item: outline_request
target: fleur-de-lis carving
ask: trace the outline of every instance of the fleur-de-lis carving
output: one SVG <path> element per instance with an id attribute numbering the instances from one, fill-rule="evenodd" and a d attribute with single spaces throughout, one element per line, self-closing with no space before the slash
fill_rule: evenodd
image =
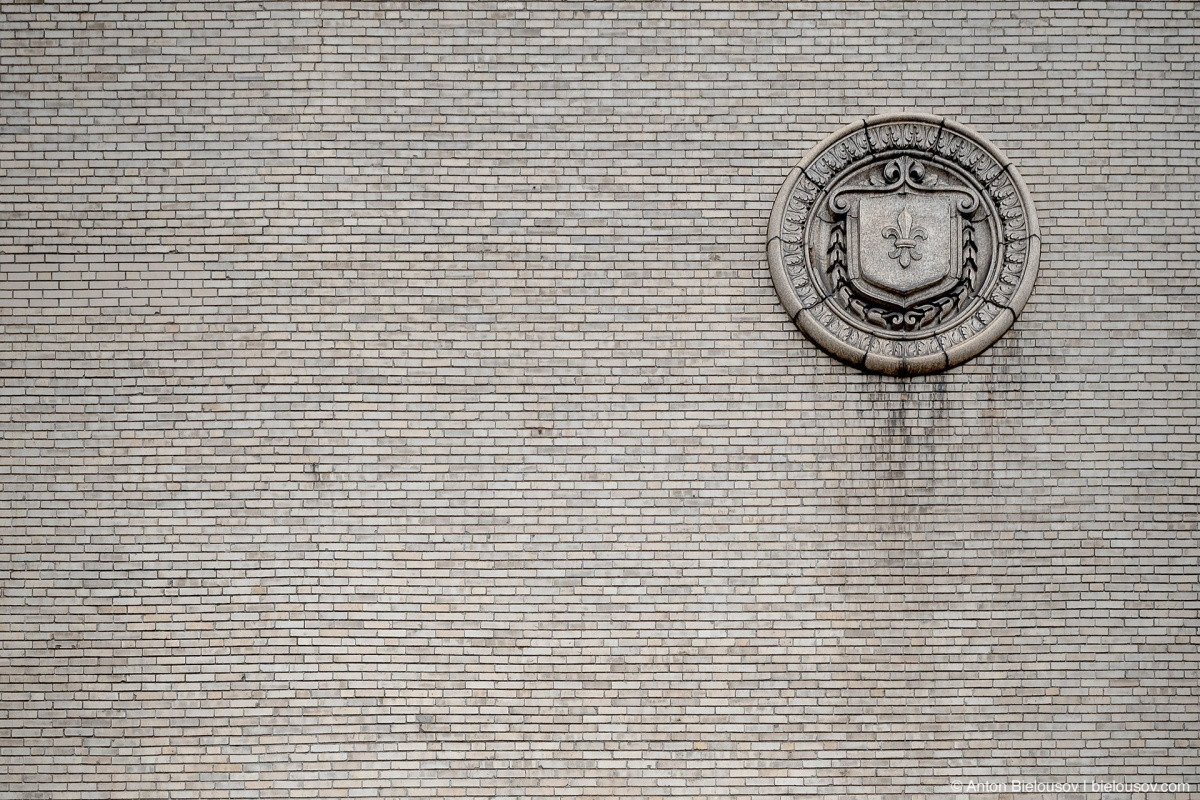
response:
<path id="1" fill-rule="evenodd" d="M 921 260 L 922 256 L 917 249 L 919 242 L 926 240 L 927 232 L 923 227 L 913 224 L 914 220 L 905 205 L 901 210 L 897 218 L 897 225 L 885 227 L 882 232 L 883 238 L 892 240 L 893 249 L 887 257 L 898 260 L 901 269 L 906 269 L 915 261 Z"/>

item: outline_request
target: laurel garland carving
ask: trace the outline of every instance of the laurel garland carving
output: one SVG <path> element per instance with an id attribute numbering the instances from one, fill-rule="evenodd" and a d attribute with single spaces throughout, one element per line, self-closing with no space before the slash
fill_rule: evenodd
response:
<path id="1" fill-rule="evenodd" d="M 975 294 L 978 271 L 977 258 L 978 254 L 974 226 L 970 220 L 964 220 L 962 249 L 963 273 L 959 280 L 943 295 L 910 307 L 883 304 L 858 292 L 850 280 L 847 264 L 846 215 L 839 215 L 831 227 L 827 270 L 834 284 L 835 291 L 844 305 L 863 321 L 890 331 L 914 332 L 945 321 Z"/>

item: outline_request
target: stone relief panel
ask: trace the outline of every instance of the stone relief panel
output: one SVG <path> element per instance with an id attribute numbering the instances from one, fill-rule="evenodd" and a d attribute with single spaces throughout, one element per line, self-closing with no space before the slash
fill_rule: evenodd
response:
<path id="1" fill-rule="evenodd" d="M 815 343 L 836 357 L 862 369 L 898 376 L 935 372 L 960 364 L 986 349 L 1008 330 L 1028 298 L 1035 281 L 1039 246 L 1036 219 L 1028 193 L 1017 171 L 986 140 L 960 124 L 924 115 L 885 115 L 849 125 L 813 149 L 788 178 L 776 202 L 770 223 L 768 256 L 776 289 L 793 320 Z"/>

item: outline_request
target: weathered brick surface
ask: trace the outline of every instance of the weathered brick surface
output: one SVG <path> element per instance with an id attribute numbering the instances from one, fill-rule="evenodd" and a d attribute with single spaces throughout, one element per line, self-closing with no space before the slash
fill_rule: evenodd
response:
<path id="1" fill-rule="evenodd" d="M 669 3 L 370 3 L 12 4 L 0 7 L 0 321 L 3 327 L 0 798 L 665 797 L 943 797 L 954 779 L 1183 779 L 1200 786 L 1197 520 L 1198 19 L 1193 3 L 972 2 L 875 4 Z M 1012 332 L 977 360 L 943 375 L 904 381 L 854 372 L 816 350 L 785 318 L 764 260 L 767 216 L 781 180 L 809 147 L 852 118 L 906 108 L 951 116 L 988 135 L 1024 172 L 1045 233 L 1039 286 Z"/>

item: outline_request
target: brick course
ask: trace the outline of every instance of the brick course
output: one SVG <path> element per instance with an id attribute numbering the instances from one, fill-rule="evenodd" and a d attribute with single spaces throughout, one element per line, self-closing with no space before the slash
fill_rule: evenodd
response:
<path id="1" fill-rule="evenodd" d="M 200 3 L 5 3 L 0 10 L 0 427 L 0 583 L 0 798 L 665 797 L 948 797 L 953 780 L 1183 780 L 1200 796 L 1200 547 L 1197 543 L 1200 191 L 1197 19 L 1193 3 Z M 992 350 L 945 374 L 902 380 L 856 372 L 815 349 L 785 316 L 765 266 L 766 222 L 779 185 L 808 148 L 851 119 L 902 109 L 951 116 L 981 131 L 1022 170 L 1044 234 L 1038 286 L 1016 325 Z"/>

